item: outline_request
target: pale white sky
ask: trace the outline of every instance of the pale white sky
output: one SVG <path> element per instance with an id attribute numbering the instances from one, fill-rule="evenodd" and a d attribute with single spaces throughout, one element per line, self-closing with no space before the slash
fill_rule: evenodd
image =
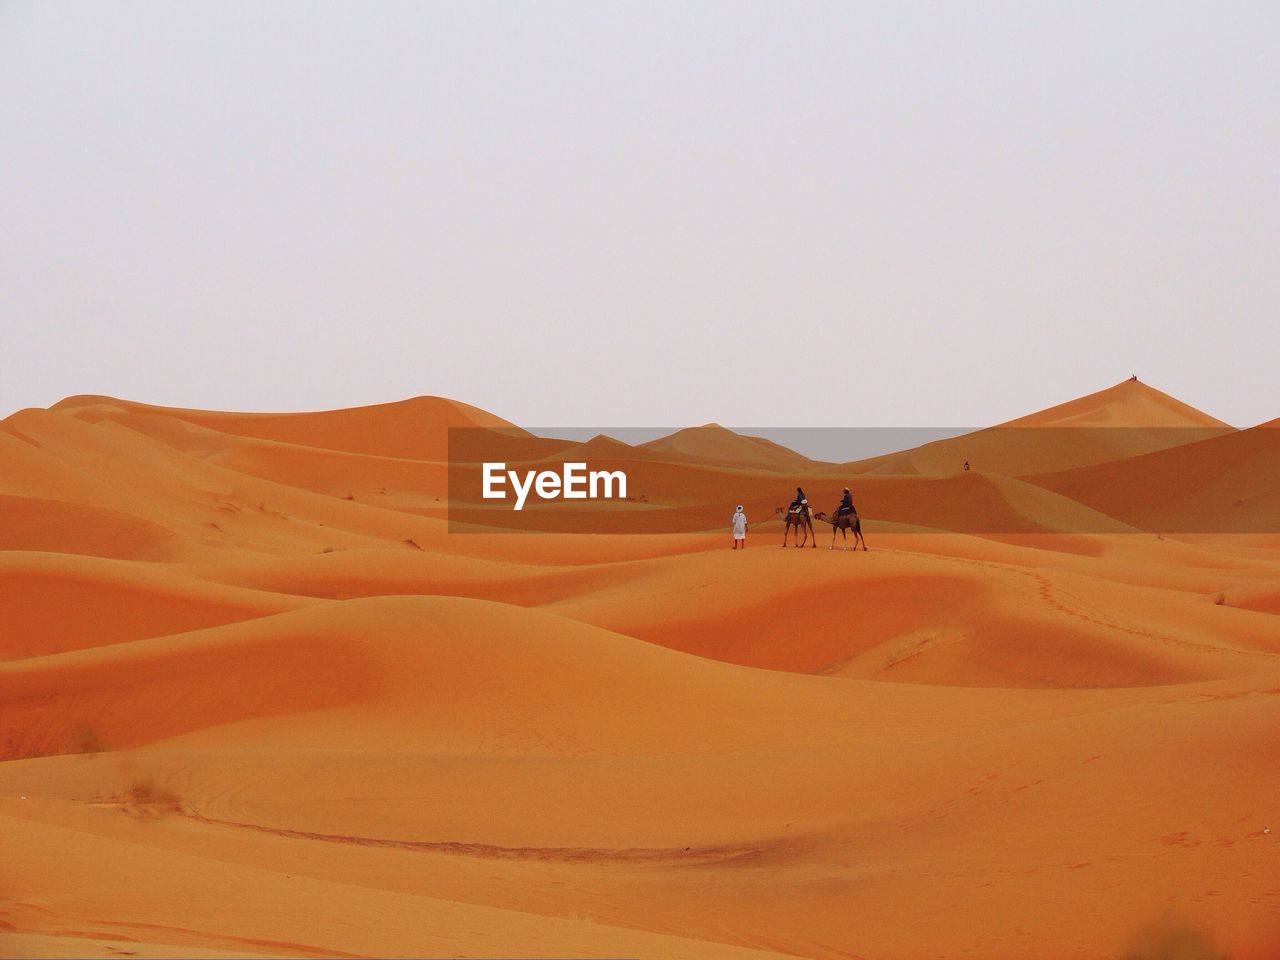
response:
<path id="1" fill-rule="evenodd" d="M 104 393 L 164 404 L 240 409 L 316 409 L 443 393 L 527 424 L 976 425 L 999 421 L 1108 385 L 1132 374 L 1238 425 L 1280 417 L 1276 367 L 1280 349 L 1280 10 L 1275 3 L 393 4 L 0 2 L 0 415 L 76 393 Z"/>

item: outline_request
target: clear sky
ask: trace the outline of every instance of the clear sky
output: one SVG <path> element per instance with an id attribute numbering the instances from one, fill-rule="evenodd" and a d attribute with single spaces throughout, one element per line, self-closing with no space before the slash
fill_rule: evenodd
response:
<path id="1" fill-rule="evenodd" d="M 1115 383 L 1131 374 L 1240 426 L 1280 416 L 1280 8 L 1273 1 L 1233 3 L 389 4 L 0 2 L 0 415 L 78 393 L 104 393 L 162 404 L 235 409 L 318 409 L 442 393 L 529 425 L 979 425 L 1005 419 Z"/>

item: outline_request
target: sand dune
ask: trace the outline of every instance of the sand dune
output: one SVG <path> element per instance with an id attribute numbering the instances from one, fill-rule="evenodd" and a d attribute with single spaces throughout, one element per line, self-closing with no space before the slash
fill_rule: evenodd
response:
<path id="1" fill-rule="evenodd" d="M 642 444 L 644 448 L 667 455 L 676 455 L 683 459 L 740 466 L 758 466 L 794 470 L 807 466 L 811 462 L 800 454 L 765 438 L 738 434 L 714 423 L 683 429 L 664 437 Z"/>
<path id="2" fill-rule="evenodd" d="M 173 409 L 102 397 L 71 397 L 50 408 L 90 422 L 106 419 L 128 420 L 164 414 L 186 423 L 237 436 L 279 441 L 323 449 L 411 459 L 442 460 L 447 458 L 447 431 L 452 428 L 491 427 L 523 434 L 514 424 L 474 407 L 439 397 L 421 397 L 392 403 L 315 413 L 250 414 Z"/>
<path id="3" fill-rule="evenodd" d="M 0 551 L 0 604 L 7 614 L 0 659 L 17 660 L 171 634 L 241 620 L 249 620 L 300 607 L 303 601 L 277 593 L 208 584 L 146 565 L 43 553 Z"/>
<path id="4" fill-rule="evenodd" d="M 1086 468 L 1029 477 L 1029 481 L 1147 530 L 1188 533 L 1203 532 L 1274 533 L 1280 529 L 1280 425 L 1266 424 L 1169 449 Z"/>
<path id="5" fill-rule="evenodd" d="M 1276 423 L 1239 431 L 1141 383 L 1128 382 L 989 430 L 849 466 L 816 464 L 775 444 L 708 424 L 642 445 L 536 437 L 482 410 L 434 397 L 316 414 L 222 414 L 82 396 L 0 421 L 0 683 L 0 955 L 776 957 L 908 959 L 1156 956 L 1163 937 L 1209 944 L 1199 955 L 1270 960 L 1280 947 L 1275 754 L 1280 718 L 1280 530 Z M 493 453 L 521 465 L 578 457 L 629 471 L 629 498 L 569 522 L 564 511 L 533 511 L 532 528 L 457 491 L 477 468 L 447 463 Z M 830 527 L 818 526 L 820 549 L 780 550 L 781 524 L 766 519 L 802 478 L 814 506 L 828 510 L 851 480 L 872 550 L 830 553 Z M 727 550 L 727 517 L 743 501 L 754 523 L 745 553 Z"/>
<path id="6" fill-rule="evenodd" d="M 913 449 L 848 465 L 857 473 L 946 475 L 960 472 L 966 459 L 977 471 L 1014 476 L 1093 465 L 1232 433 L 1232 427 L 1140 382 L 1126 381 L 1101 391 L 994 427 L 928 443 Z"/>
<path id="7" fill-rule="evenodd" d="M 0 495 L 0 507 L 3 511 L 4 524 L 0 526 L 0 550 L 44 551 L 148 561 L 170 560 L 190 553 L 190 547 L 179 534 L 151 521 L 113 510 L 43 498 Z"/>
<path id="8" fill-rule="evenodd" d="M 1068 401 L 1007 422 L 1000 426 L 1083 426 L 1179 428 L 1187 427 L 1226 428 L 1228 424 L 1140 381 L 1128 380 L 1098 392 Z"/>

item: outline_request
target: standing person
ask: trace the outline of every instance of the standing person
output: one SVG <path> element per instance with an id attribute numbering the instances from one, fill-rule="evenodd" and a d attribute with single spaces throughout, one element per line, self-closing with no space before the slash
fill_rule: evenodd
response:
<path id="1" fill-rule="evenodd" d="M 739 543 L 745 551 L 745 540 L 747 529 L 747 519 L 742 505 L 737 505 L 732 518 L 732 528 L 733 550 L 739 549 Z"/>

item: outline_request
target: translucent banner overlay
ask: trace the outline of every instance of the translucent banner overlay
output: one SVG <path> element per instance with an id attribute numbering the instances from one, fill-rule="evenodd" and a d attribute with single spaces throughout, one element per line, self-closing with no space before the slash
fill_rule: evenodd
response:
<path id="1" fill-rule="evenodd" d="M 961 428 L 705 428 L 450 428 L 448 459 L 448 516 L 450 533 L 533 531 L 591 534 L 729 532 L 736 505 L 743 505 L 752 533 L 782 535 L 784 512 L 802 487 L 817 532 L 833 533 L 830 523 L 847 486 L 864 530 L 1006 534 L 1063 533 L 1280 534 L 1280 426 L 1221 428 L 1008 426 L 976 430 Z"/>

